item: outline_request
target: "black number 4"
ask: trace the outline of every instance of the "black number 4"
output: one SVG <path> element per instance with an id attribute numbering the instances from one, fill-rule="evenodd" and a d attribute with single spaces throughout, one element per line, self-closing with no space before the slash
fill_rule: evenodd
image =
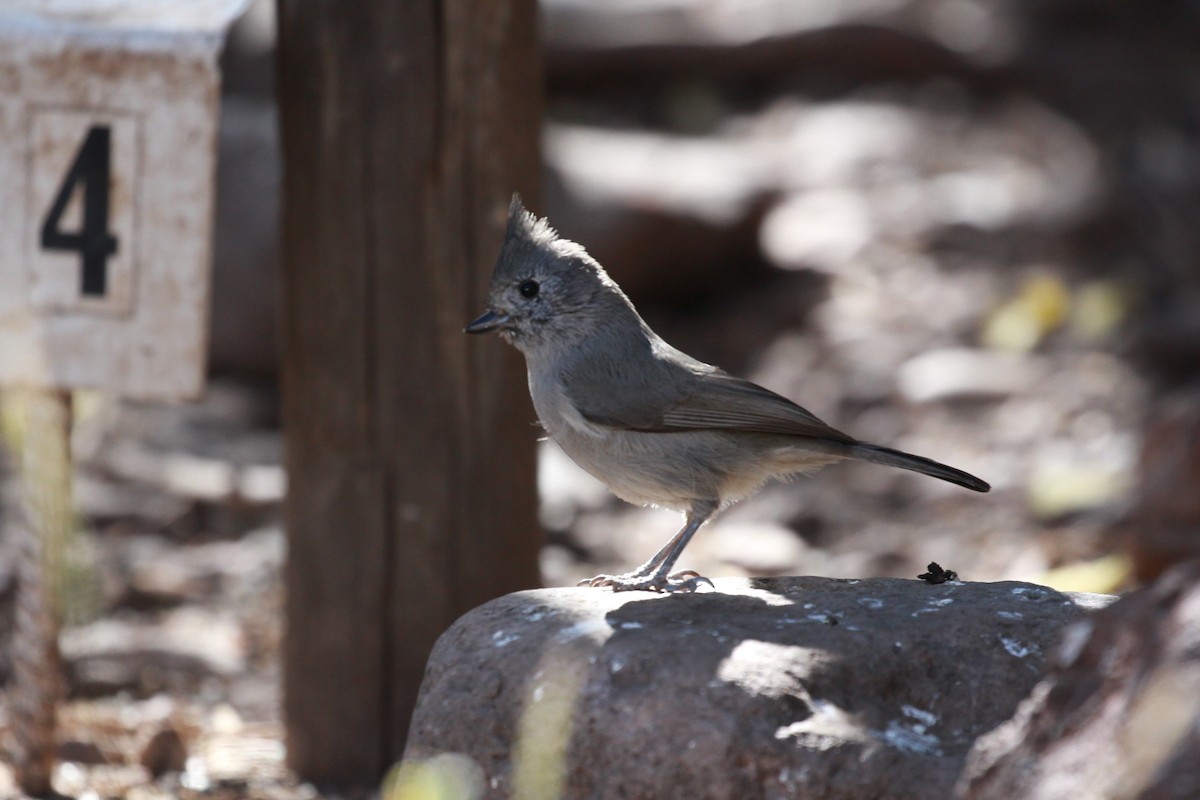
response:
<path id="1" fill-rule="evenodd" d="M 108 232 L 111 135 L 108 126 L 92 126 L 65 176 L 54 200 L 42 223 L 40 241 L 44 249 L 79 252 L 82 261 L 81 294 L 89 296 L 104 296 L 107 288 L 107 259 L 117 252 L 117 239 Z M 81 182 L 83 186 L 83 212 L 81 229 L 76 232 L 63 232 L 60 227 L 61 219 L 76 187 Z"/>

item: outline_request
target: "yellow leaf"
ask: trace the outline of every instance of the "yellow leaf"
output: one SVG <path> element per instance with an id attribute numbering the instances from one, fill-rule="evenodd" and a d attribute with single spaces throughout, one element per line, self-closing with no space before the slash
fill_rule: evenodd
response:
<path id="1" fill-rule="evenodd" d="M 995 310 L 984 323 L 981 337 L 984 344 L 995 349 L 1024 352 L 1034 349 L 1046 335 L 1060 327 L 1066 319 L 1070 308 L 1070 294 L 1064 282 L 1059 277 L 1044 273 L 1039 273 L 1031 276 L 1024 282 L 1015 296 Z"/>

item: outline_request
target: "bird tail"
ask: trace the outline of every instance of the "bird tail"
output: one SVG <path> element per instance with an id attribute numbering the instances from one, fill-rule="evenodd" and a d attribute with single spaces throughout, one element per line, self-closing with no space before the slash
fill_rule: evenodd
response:
<path id="1" fill-rule="evenodd" d="M 850 446 L 849 450 L 852 457 L 871 462 L 917 472 L 944 480 L 978 492 L 988 492 L 991 488 L 988 483 L 966 472 L 953 468 L 930 459 L 875 445 L 859 442 Z"/>

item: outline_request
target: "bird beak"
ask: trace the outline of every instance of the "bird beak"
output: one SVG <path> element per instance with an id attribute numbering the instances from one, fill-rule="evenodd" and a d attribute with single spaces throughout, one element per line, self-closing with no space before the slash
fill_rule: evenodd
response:
<path id="1" fill-rule="evenodd" d="M 504 326 L 509 322 L 509 316 L 505 314 L 501 314 L 489 309 L 483 314 L 468 325 L 464 330 L 467 333 L 474 334 L 485 333 Z"/>

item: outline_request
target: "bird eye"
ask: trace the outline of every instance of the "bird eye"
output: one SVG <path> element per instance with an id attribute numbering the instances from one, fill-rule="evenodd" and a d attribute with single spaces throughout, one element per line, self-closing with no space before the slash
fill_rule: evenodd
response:
<path id="1" fill-rule="evenodd" d="M 532 298 L 537 296 L 539 291 L 539 285 L 537 281 L 533 280 L 526 280 L 520 284 L 519 291 L 522 296 L 528 298 Z"/>

